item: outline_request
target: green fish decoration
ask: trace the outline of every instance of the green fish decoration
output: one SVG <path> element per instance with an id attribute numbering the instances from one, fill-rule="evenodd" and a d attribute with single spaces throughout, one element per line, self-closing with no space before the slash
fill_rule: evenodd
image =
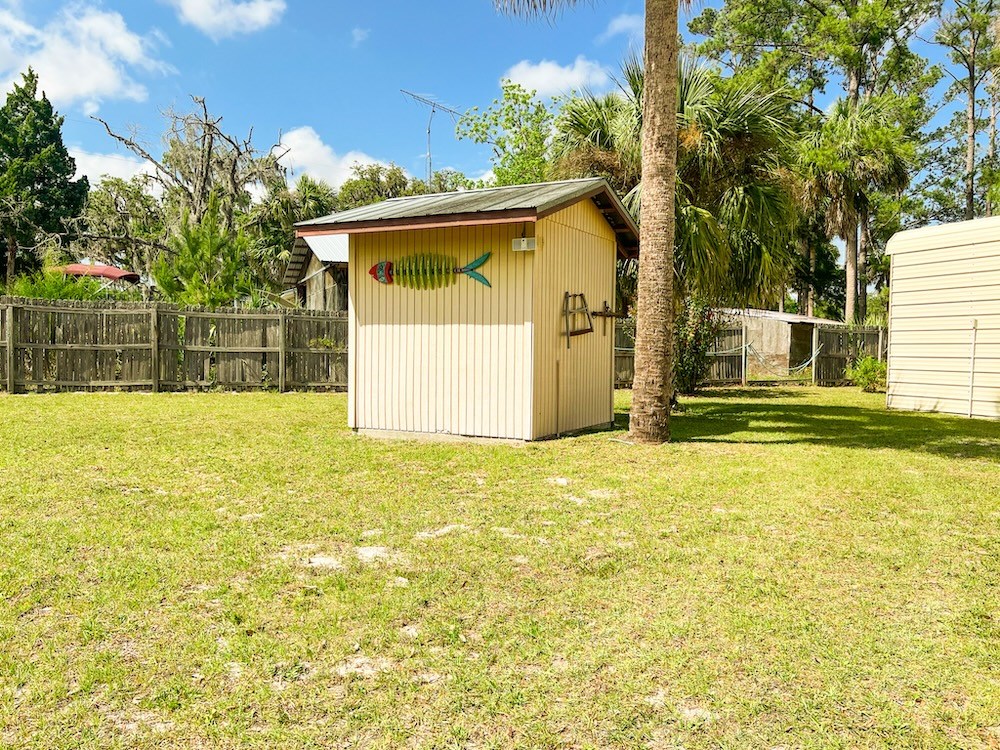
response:
<path id="1" fill-rule="evenodd" d="M 475 270 L 485 264 L 492 255 L 488 252 L 463 267 L 457 267 L 455 259 L 447 256 L 424 254 L 407 256 L 395 262 L 389 261 L 381 261 L 372 266 L 369 273 L 377 282 L 390 285 L 394 283 L 404 287 L 411 287 L 417 289 L 435 289 L 450 285 L 455 282 L 458 275 L 465 275 L 488 287 L 492 286 L 485 276 Z"/>

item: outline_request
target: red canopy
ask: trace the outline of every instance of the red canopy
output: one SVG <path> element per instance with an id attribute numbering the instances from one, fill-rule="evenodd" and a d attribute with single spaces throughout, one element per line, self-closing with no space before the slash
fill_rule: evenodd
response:
<path id="1" fill-rule="evenodd" d="M 52 269 L 70 276 L 87 276 L 103 278 L 114 281 L 126 281 L 132 283 L 137 283 L 141 280 L 139 274 L 109 265 L 95 264 L 97 265 L 74 263 L 66 266 Z"/>

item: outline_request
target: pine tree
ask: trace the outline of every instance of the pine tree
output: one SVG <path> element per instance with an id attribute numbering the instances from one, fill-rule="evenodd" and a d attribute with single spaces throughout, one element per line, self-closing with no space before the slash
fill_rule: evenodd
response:
<path id="1" fill-rule="evenodd" d="M 251 273 L 248 263 L 250 250 L 247 238 L 241 231 L 234 234 L 225 229 L 224 210 L 217 194 L 211 194 L 200 222 L 195 222 L 188 211 L 184 213 L 179 231 L 168 242 L 171 253 L 160 257 L 153 269 L 153 277 L 161 293 L 170 301 L 178 304 L 217 307 L 231 304 L 249 295 L 253 289 Z"/>
<path id="2" fill-rule="evenodd" d="M 0 233 L 5 251 L 0 256 L 0 263 L 7 285 L 12 284 L 21 263 L 38 265 L 37 254 L 31 252 L 45 236 L 65 234 L 65 221 L 80 215 L 84 207 L 89 187 L 86 177 L 74 180 L 76 165 L 63 143 L 61 130 L 64 118 L 58 115 L 44 93 L 38 98 L 38 77 L 29 67 L 20 84 L 15 84 L 0 111 Z"/>

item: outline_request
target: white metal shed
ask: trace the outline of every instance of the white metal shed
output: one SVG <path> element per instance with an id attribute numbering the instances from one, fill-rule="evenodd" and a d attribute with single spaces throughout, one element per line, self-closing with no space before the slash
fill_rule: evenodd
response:
<path id="1" fill-rule="evenodd" d="M 897 233 L 886 246 L 891 262 L 887 406 L 894 409 L 928 411 L 1000 419 L 1000 216 L 933 226 Z"/>

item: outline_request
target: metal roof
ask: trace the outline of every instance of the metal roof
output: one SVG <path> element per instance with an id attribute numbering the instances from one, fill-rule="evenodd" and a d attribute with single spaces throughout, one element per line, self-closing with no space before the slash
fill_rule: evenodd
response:
<path id="1" fill-rule="evenodd" d="M 323 263 L 348 263 L 349 234 L 327 234 L 298 237 L 295 241 L 290 258 L 283 279 L 283 284 L 290 285 L 299 283 L 304 268 L 307 262 L 310 251 Z"/>
<path id="2" fill-rule="evenodd" d="M 845 326 L 843 322 L 835 320 L 798 314 L 760 309 L 743 309 L 723 308 L 719 311 L 727 315 L 779 320 L 788 323 L 800 323 Z"/>
<path id="3" fill-rule="evenodd" d="M 347 233 L 412 228 L 422 225 L 445 226 L 451 224 L 494 223 L 517 221 L 535 221 L 584 199 L 591 198 L 615 230 L 622 248 L 634 252 L 638 247 L 638 227 L 608 183 L 601 177 L 396 198 L 296 224 L 299 236 L 322 234 L 326 228 Z"/>

